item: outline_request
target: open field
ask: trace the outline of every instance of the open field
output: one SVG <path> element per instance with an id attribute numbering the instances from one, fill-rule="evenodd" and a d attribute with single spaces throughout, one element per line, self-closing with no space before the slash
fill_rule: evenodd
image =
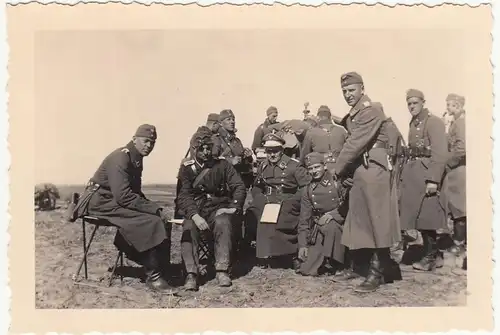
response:
<path id="1" fill-rule="evenodd" d="M 455 261 L 451 255 L 445 253 L 445 266 L 434 273 L 417 273 L 407 267 L 403 267 L 403 281 L 384 286 L 375 293 L 363 295 L 353 293 L 350 285 L 333 283 L 327 276 L 313 278 L 296 275 L 292 270 L 269 269 L 265 270 L 254 267 L 245 276 L 234 279 L 232 287 L 223 289 L 216 286 L 215 281 L 210 281 L 194 293 L 184 294 L 180 297 L 167 296 L 148 291 L 138 278 L 126 277 L 122 286 L 119 279 L 115 279 L 113 286 L 101 288 L 73 284 L 72 276 L 75 272 L 82 254 L 81 227 L 80 221 L 69 225 L 63 221 L 64 206 L 53 211 L 35 213 L 36 287 L 36 308 L 176 308 L 211 307 L 352 307 L 399 306 L 451 306 L 464 305 L 466 301 L 466 276 L 452 270 Z M 113 245 L 114 229 L 103 229 L 98 231 L 89 254 L 89 276 L 92 281 L 101 281 L 104 286 L 109 275 L 108 268 L 113 265 L 117 252 Z M 145 188 L 145 194 L 152 199 L 166 205 L 172 205 L 176 186 L 157 186 Z M 173 226 L 173 234 L 171 261 L 180 267 L 180 231 L 178 226 Z M 60 187 L 61 199 L 65 199 L 66 195 L 74 191 L 81 192 L 81 187 Z M 125 259 L 125 265 L 136 265 Z M 90 233 L 88 229 L 87 239 Z"/>

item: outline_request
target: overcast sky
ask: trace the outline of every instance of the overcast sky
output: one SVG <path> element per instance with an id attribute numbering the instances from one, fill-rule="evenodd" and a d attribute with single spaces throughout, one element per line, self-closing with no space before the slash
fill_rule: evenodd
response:
<path id="1" fill-rule="evenodd" d="M 158 140 L 154 152 L 145 159 L 143 183 L 174 183 L 180 160 L 188 149 L 188 140 L 197 127 L 205 122 L 206 114 L 228 108 L 235 112 L 238 135 L 246 146 L 250 146 L 255 128 L 264 120 L 267 107 L 274 104 L 279 110 L 279 119 L 302 118 L 303 102 L 308 101 L 313 112 L 322 104 L 328 105 L 336 115 L 342 116 L 350 110 L 343 100 L 339 84 L 341 73 L 357 70 L 364 78 L 366 92 L 371 99 L 383 103 L 387 116 L 392 116 L 406 137 L 409 119 L 404 92 L 409 88 L 418 88 L 426 93 L 427 105 L 434 114 L 441 115 L 445 109 L 445 96 L 451 92 L 482 98 L 480 84 L 474 80 L 474 64 L 487 61 L 474 52 L 474 43 L 487 43 L 486 36 L 458 30 L 286 30 L 165 30 L 107 32 L 99 31 L 40 32 L 35 39 L 35 111 L 36 115 L 35 182 L 83 184 L 90 178 L 106 155 L 129 141 L 138 125 L 149 122 L 158 128 Z M 468 97 L 466 104 L 468 114 L 478 112 L 474 106 L 479 103 Z"/>

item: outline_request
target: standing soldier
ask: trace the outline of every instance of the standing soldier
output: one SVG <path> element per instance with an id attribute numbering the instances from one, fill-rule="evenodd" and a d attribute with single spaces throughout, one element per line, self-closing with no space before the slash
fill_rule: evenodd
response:
<path id="1" fill-rule="evenodd" d="M 318 126 L 308 131 L 304 139 L 300 156 L 300 160 L 303 164 L 307 155 L 312 152 L 318 152 L 324 154 L 328 168 L 332 168 L 336 158 L 342 149 L 347 136 L 345 129 L 333 123 L 331 116 L 331 112 L 328 106 L 323 105 L 318 108 L 317 116 L 319 117 Z"/>
<path id="2" fill-rule="evenodd" d="M 465 112 L 464 110 L 465 98 L 456 94 L 449 94 L 446 100 L 448 113 L 453 116 L 453 120 L 450 125 L 448 139 L 449 157 L 446 164 L 446 174 L 443 186 L 443 191 L 446 195 L 447 206 L 453 221 L 453 238 L 455 242 L 455 246 L 451 248 L 451 252 L 458 256 L 465 256 L 462 265 L 462 269 L 467 270 L 466 245 L 467 240 L 466 219 L 466 150 L 465 127 Z"/>
<path id="3" fill-rule="evenodd" d="M 258 149 L 262 147 L 263 137 L 269 132 L 267 128 L 271 125 L 277 123 L 278 114 L 278 110 L 275 106 L 271 106 L 266 110 L 267 117 L 265 121 L 255 130 L 254 137 L 252 145 L 252 149 L 256 154 Z"/>
<path id="4" fill-rule="evenodd" d="M 312 178 L 311 183 L 302 190 L 301 207 L 298 227 L 299 259 L 303 260 L 299 272 L 304 275 L 317 275 L 320 268 L 327 261 L 336 268 L 344 264 L 345 246 L 341 244 L 342 229 L 347 211 L 347 204 L 344 200 L 346 190 L 326 168 L 324 154 L 314 152 L 307 155 L 305 160 L 308 171 Z"/>
<path id="5" fill-rule="evenodd" d="M 144 124 L 139 127 L 131 141 L 124 147 L 117 148 L 105 158 L 91 179 L 83 196 L 77 207 L 78 211 L 87 211 L 83 207 L 87 206 L 88 215 L 106 219 L 119 228 L 115 238 L 115 244 L 125 242 L 128 250 L 133 250 L 133 254 L 137 256 L 132 258 L 144 266 L 147 276 L 146 284 L 152 289 L 160 291 L 171 291 L 171 288 L 161 276 L 161 266 L 164 259 L 170 257 L 160 253 L 160 247 L 168 236 L 164 225 L 169 220 L 164 209 L 146 198 L 142 192 L 142 184 L 143 158 L 149 155 L 154 148 L 157 137 L 156 129 L 153 125 Z"/>
<path id="6" fill-rule="evenodd" d="M 396 199 L 393 195 L 390 185 L 390 167 L 388 162 L 387 143 L 389 139 L 385 123 L 386 117 L 381 109 L 374 106 L 369 98 L 364 92 L 364 84 L 361 76 L 355 72 L 349 72 L 341 76 L 341 85 L 344 98 L 351 109 L 342 121 L 349 135 L 335 163 L 333 172 L 343 179 L 352 175 L 352 187 L 349 194 L 349 210 L 343 230 L 342 243 L 352 251 L 356 252 L 364 250 L 371 256 L 368 274 L 363 283 L 354 289 L 358 292 L 370 292 L 376 290 L 382 283 L 391 283 L 395 280 L 401 280 L 401 273 L 399 267 L 390 256 L 390 247 L 400 240 L 401 236 L 398 218 Z M 348 269 L 342 275 L 337 277 L 337 281 L 343 281 L 352 279 L 356 277 L 352 269 Z"/>
<path id="7" fill-rule="evenodd" d="M 225 109 L 219 113 L 219 126 L 218 133 L 213 136 L 214 144 L 214 156 L 222 157 L 232 164 L 243 180 L 247 188 L 249 188 L 253 180 L 252 166 L 253 158 L 252 150 L 244 147 L 240 139 L 236 136 L 235 121 L 234 113 L 230 109 Z"/>
<path id="8" fill-rule="evenodd" d="M 190 143 L 192 160 L 184 162 L 181 168 L 180 174 L 182 186 L 178 198 L 178 206 L 184 214 L 183 231 L 181 242 L 181 253 L 188 274 L 184 285 L 187 290 L 198 290 L 198 264 L 199 260 L 198 251 L 201 236 L 210 233 L 215 245 L 215 268 L 217 272 L 217 279 L 220 286 L 231 286 L 231 280 L 228 273 L 231 262 L 230 258 L 232 247 L 232 223 L 233 215 L 241 213 L 246 193 L 244 185 L 238 173 L 228 161 L 213 156 L 213 143 L 211 132 L 201 129 L 193 135 Z"/>
<path id="9" fill-rule="evenodd" d="M 266 150 L 267 158 L 259 167 L 252 191 L 253 202 L 247 210 L 245 231 L 251 235 L 256 233 L 256 255 L 265 265 L 269 265 L 268 261 L 273 260 L 278 261 L 292 257 L 294 269 L 297 269 L 300 263 L 296 257 L 297 253 L 297 227 L 300 210 L 301 189 L 309 183 L 310 179 L 305 168 L 301 166 L 298 161 L 287 156 L 283 153 L 285 141 L 277 134 L 269 133 L 264 138 L 264 146 Z M 273 222 L 261 221 L 265 208 L 276 215 Z"/>
<path id="10" fill-rule="evenodd" d="M 424 95 L 420 90 L 410 89 L 407 93 L 406 98 L 409 111 L 412 117 L 409 127 L 408 148 L 408 157 L 402 173 L 400 209 L 401 217 L 401 229 L 406 230 L 418 230 L 423 237 L 424 253 L 423 257 L 420 261 L 413 263 L 413 268 L 424 271 L 430 271 L 437 267 L 443 267 L 442 253 L 438 250 L 437 239 L 437 231 L 446 228 L 447 215 L 439 195 L 439 191 L 443 176 L 447 155 L 447 145 L 444 122 L 438 117 L 433 115 L 424 107 L 425 103 Z"/>

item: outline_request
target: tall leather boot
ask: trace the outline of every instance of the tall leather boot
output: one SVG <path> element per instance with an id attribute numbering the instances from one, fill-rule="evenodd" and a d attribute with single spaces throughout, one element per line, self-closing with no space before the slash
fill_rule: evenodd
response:
<path id="1" fill-rule="evenodd" d="M 167 282 L 162 276 L 159 262 L 158 260 L 157 249 L 156 247 L 142 253 L 142 257 L 145 270 L 146 274 L 146 286 L 155 291 L 167 293 L 175 293 L 175 289 L 170 286 Z"/>
<path id="2" fill-rule="evenodd" d="M 384 272 L 383 263 L 380 258 L 382 254 L 380 249 L 375 249 L 372 256 L 369 270 L 368 275 L 363 282 L 354 289 L 355 292 L 362 293 L 369 293 L 375 291 L 379 286 L 383 284 L 384 280 Z"/>
<path id="3" fill-rule="evenodd" d="M 431 271 L 435 269 L 438 255 L 439 251 L 437 245 L 436 239 L 436 235 L 435 231 L 422 231 L 422 235 L 424 239 L 424 249 L 425 255 L 420 261 L 413 264 L 413 268 L 417 270 L 424 271 Z"/>
<path id="4" fill-rule="evenodd" d="M 333 276 L 332 281 L 341 283 L 342 282 L 348 282 L 352 280 L 360 277 L 360 275 L 354 271 L 355 261 L 354 262 L 353 252 L 348 250 L 345 256 L 345 260 L 344 264 L 346 264 L 345 268 L 341 271 L 337 273 Z"/>
<path id="5" fill-rule="evenodd" d="M 466 223 L 465 219 L 456 219 L 458 220 L 454 220 L 454 224 L 453 239 L 455 244 L 448 250 L 456 256 L 460 256 L 464 254 L 465 250 L 466 236 L 467 235 L 466 230 Z"/>

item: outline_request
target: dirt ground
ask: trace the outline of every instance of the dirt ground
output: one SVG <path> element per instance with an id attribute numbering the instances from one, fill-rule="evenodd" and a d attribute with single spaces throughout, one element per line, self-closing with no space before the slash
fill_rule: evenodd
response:
<path id="1" fill-rule="evenodd" d="M 60 203 L 61 207 L 53 211 L 39 212 L 35 213 L 36 263 L 36 308 L 56 308 L 189 308 L 212 307 L 341 307 L 412 306 L 457 306 L 466 304 L 466 275 L 461 271 L 456 269 L 454 256 L 445 253 L 445 266 L 434 273 L 418 273 L 407 267 L 402 267 L 403 280 L 393 284 L 385 285 L 374 293 L 362 295 L 353 292 L 351 287 L 361 281 L 348 284 L 334 283 L 329 276 L 311 278 L 298 275 L 292 270 L 269 269 L 265 270 L 255 267 L 242 277 L 234 279 L 232 288 L 218 288 L 214 279 L 201 286 L 198 292 L 183 294 L 179 297 L 159 294 L 149 291 L 136 275 L 140 272 L 135 263 L 125 259 L 125 265 L 129 272 L 121 284 L 119 278 L 115 279 L 112 286 L 108 288 L 106 284 L 110 274 L 108 270 L 114 263 L 117 253 L 113 244 L 114 230 L 110 228 L 98 230 L 89 255 L 89 280 L 75 284 L 72 279 L 82 255 L 81 222 L 65 223 L 63 219 L 64 204 Z M 156 188 L 145 193 L 152 199 L 168 205 L 173 201 L 172 187 L 160 189 Z M 174 225 L 173 229 L 171 261 L 180 270 L 180 228 Z M 177 279 L 178 284 L 182 286 L 182 278 Z M 87 240 L 90 235 L 90 228 L 87 228 Z"/>

